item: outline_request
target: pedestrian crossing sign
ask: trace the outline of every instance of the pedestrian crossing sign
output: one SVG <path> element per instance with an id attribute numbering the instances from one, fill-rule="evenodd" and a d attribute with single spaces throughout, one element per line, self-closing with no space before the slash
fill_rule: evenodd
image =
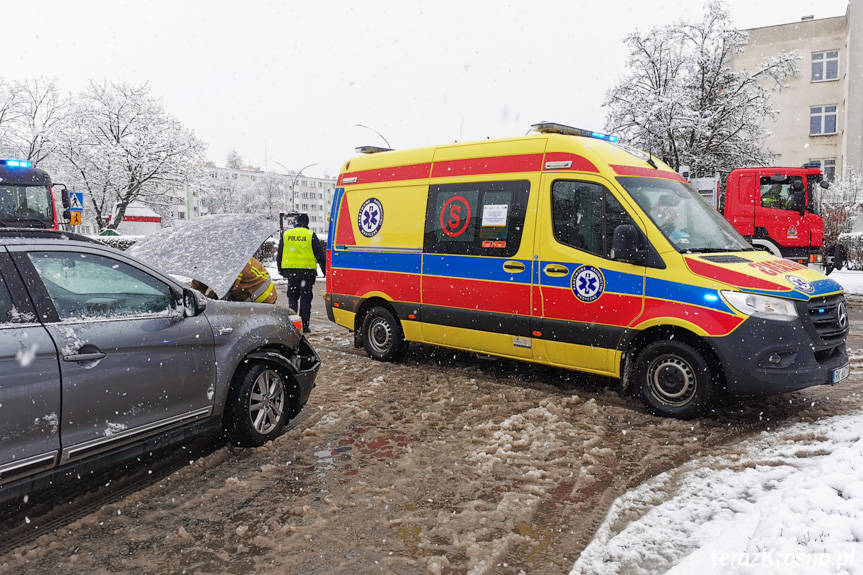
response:
<path id="1" fill-rule="evenodd" d="M 81 225 L 81 218 L 82 210 L 70 211 L 70 225 Z"/>
<path id="2" fill-rule="evenodd" d="M 73 211 L 79 211 L 83 210 L 83 192 L 73 192 L 69 194 L 69 209 Z"/>

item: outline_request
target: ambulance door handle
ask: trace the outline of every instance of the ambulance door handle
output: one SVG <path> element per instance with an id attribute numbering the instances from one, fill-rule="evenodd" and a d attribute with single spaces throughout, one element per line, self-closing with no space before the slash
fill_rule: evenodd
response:
<path id="1" fill-rule="evenodd" d="M 517 273 L 525 271 L 525 266 L 523 263 L 515 261 L 508 261 L 503 264 L 503 268 L 506 272 L 513 273 Z"/>
<path id="2" fill-rule="evenodd" d="M 568 274 L 569 272 L 568 268 L 564 266 L 555 264 L 550 264 L 544 267 L 544 271 L 546 275 L 554 277 L 562 277 Z"/>

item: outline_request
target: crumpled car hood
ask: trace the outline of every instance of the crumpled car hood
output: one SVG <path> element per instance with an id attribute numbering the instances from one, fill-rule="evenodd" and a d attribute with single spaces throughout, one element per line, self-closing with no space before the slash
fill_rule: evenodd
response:
<path id="1" fill-rule="evenodd" d="M 217 214 L 198 217 L 186 223 L 163 229 L 139 241 L 128 250 L 129 254 L 149 265 L 167 273 L 196 279 L 210 287 L 223 300 L 244 267 L 266 239 L 279 230 L 278 223 L 258 214 Z"/>

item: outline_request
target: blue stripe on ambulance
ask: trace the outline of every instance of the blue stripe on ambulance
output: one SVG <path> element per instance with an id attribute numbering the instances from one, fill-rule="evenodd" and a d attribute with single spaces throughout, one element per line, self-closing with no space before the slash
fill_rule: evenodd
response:
<path id="1" fill-rule="evenodd" d="M 332 267 L 372 271 L 395 272 L 413 274 L 420 274 L 422 255 L 418 253 L 414 254 L 371 252 L 362 252 L 346 250 L 333 251 L 332 260 Z"/>
<path id="2" fill-rule="evenodd" d="M 711 309 L 730 314 L 734 314 L 733 310 L 727 306 L 719 295 L 717 290 L 647 277 L 645 293 L 646 297 L 688 304 Z"/>
<path id="3" fill-rule="evenodd" d="M 641 297 L 643 286 L 643 276 L 639 274 L 628 274 L 600 268 L 605 280 L 605 292 Z M 543 273 L 541 283 L 543 287 L 557 287 L 571 289 L 571 279 L 572 273 L 584 264 L 580 263 L 549 261 L 544 261 L 538 266 L 540 270 L 551 264 L 565 267 L 571 271 L 567 275 L 560 277 L 553 277 Z M 539 274 L 536 283 L 540 283 Z"/>
<path id="4" fill-rule="evenodd" d="M 523 284 L 531 284 L 531 260 L 517 260 L 502 258 L 425 254 L 423 258 L 423 275 L 429 275 L 461 279 L 494 281 Z M 524 272 L 515 273 L 509 272 L 503 269 L 504 262 L 515 261 L 523 264 L 525 268 Z"/>

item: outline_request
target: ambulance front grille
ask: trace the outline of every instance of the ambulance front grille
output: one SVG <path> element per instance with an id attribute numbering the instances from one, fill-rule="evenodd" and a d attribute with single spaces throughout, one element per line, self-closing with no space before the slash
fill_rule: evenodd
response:
<path id="1" fill-rule="evenodd" d="M 808 314 L 812 325 L 819 336 L 826 343 L 831 343 L 843 340 L 849 329 L 847 310 L 845 304 L 845 299 L 843 295 L 837 295 L 811 300 L 808 304 Z"/>

